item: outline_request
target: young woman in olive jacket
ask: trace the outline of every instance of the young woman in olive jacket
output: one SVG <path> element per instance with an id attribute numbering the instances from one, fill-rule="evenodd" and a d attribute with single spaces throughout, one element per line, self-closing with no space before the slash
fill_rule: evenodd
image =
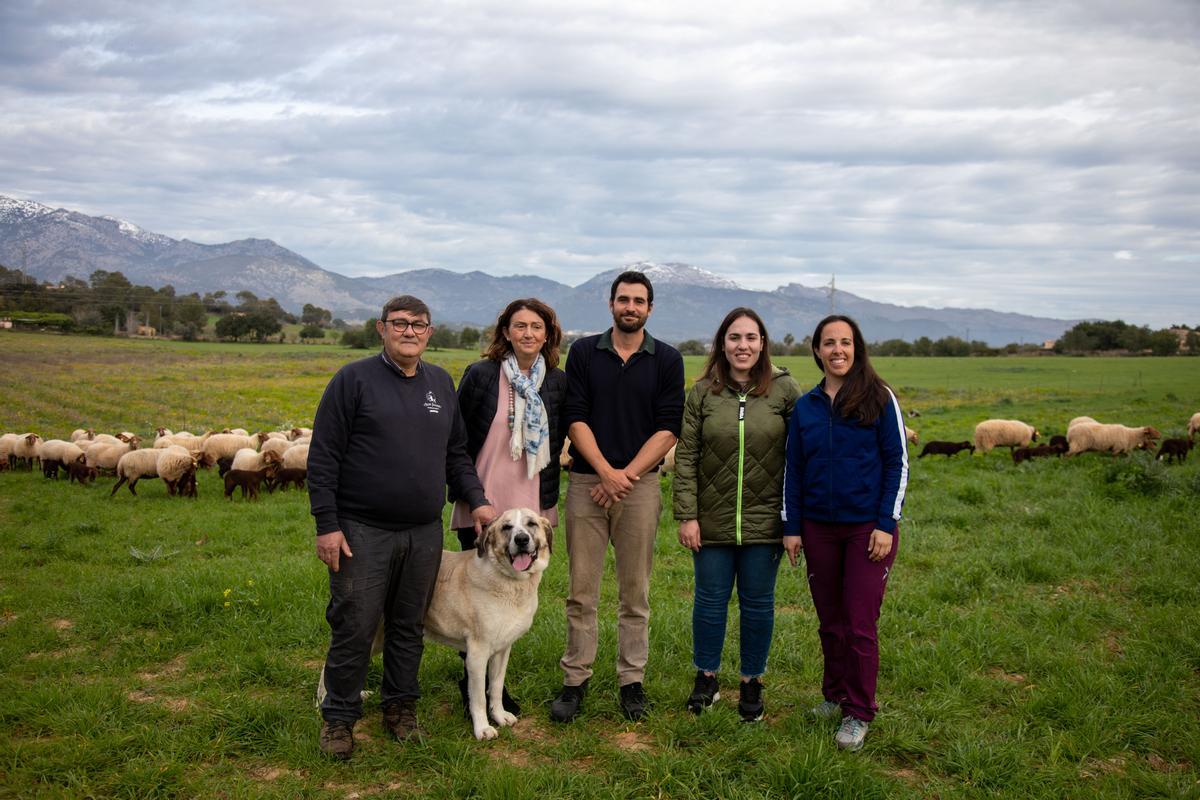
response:
<path id="1" fill-rule="evenodd" d="M 674 515 L 679 524 L 679 542 L 693 551 L 695 590 L 693 609 L 694 686 L 686 707 L 698 714 L 720 697 L 717 675 L 726 629 L 728 602 L 736 583 L 740 610 L 740 690 L 738 710 L 745 722 L 763 718 L 762 683 L 773 630 L 775 580 L 783 551 L 781 514 L 787 420 L 800 390 L 788 372 L 771 368 L 766 327 L 753 309 L 736 308 L 727 315 L 716 332 L 705 371 L 687 394 L 681 435 L 677 446 L 674 488 Z"/>

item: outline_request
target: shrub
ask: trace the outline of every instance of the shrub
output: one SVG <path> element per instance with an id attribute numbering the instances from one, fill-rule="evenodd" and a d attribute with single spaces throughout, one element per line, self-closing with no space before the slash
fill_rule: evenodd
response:
<path id="1" fill-rule="evenodd" d="M 1157 460 L 1148 452 L 1139 452 L 1131 454 L 1128 458 L 1114 459 L 1104 470 L 1104 480 L 1107 492 L 1111 495 L 1131 494 L 1135 495 L 1154 496 L 1162 494 L 1168 485 L 1168 476 L 1166 466 Z"/>

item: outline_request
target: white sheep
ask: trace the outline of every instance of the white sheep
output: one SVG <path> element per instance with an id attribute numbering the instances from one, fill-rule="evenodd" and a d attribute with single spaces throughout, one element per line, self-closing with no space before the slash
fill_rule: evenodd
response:
<path id="1" fill-rule="evenodd" d="M 1068 429 L 1067 436 L 1069 445 L 1068 456 L 1073 456 L 1087 451 L 1106 452 L 1114 454 L 1128 453 L 1136 449 L 1149 449 L 1162 434 L 1151 426 L 1129 427 L 1119 424 L 1094 424 L 1080 424 Z"/>
<path id="2" fill-rule="evenodd" d="M 11 456 L 12 459 L 16 459 L 21 461 L 27 469 L 32 469 L 34 459 L 37 458 L 37 448 L 42 439 L 37 433 L 26 433 L 19 435 L 16 441 L 12 443 Z"/>
<path id="3" fill-rule="evenodd" d="M 309 449 L 309 445 L 305 444 L 295 444 L 283 453 L 282 466 L 285 469 L 307 469 L 307 460 Z"/>
<path id="4" fill-rule="evenodd" d="M 43 473 L 48 477 L 56 477 L 60 468 L 72 463 L 84 463 L 85 457 L 82 449 L 74 443 L 56 439 L 52 439 L 41 442 L 38 447 L 38 456 L 41 462 Z"/>
<path id="5" fill-rule="evenodd" d="M 182 480 L 189 475 L 194 475 L 196 467 L 196 457 L 184 447 L 173 445 L 166 448 L 156 448 L 131 451 L 122 456 L 117 464 L 116 473 L 119 479 L 109 496 L 115 494 L 121 485 L 127 481 L 130 492 L 136 496 L 135 485 L 140 478 L 155 477 L 162 478 L 167 487 L 169 495 L 174 495 Z"/>
<path id="6" fill-rule="evenodd" d="M 905 432 L 906 438 L 908 442 L 915 445 L 919 443 L 919 437 L 918 433 L 907 426 L 905 426 Z"/>
<path id="7" fill-rule="evenodd" d="M 89 428 L 87 429 L 76 429 L 70 436 L 70 441 L 74 442 L 82 439 L 93 440 L 95 435 L 94 429 Z"/>
<path id="8" fill-rule="evenodd" d="M 123 455 L 138 449 L 136 440 L 128 443 L 121 442 L 113 443 L 97 442 L 86 449 L 86 465 L 99 470 L 114 471 Z"/>
<path id="9" fill-rule="evenodd" d="M 1200 412 L 1197 412 L 1191 416 L 1187 427 L 1189 440 L 1193 439 L 1197 431 L 1200 431 Z"/>
<path id="10" fill-rule="evenodd" d="M 19 436 L 14 433 L 6 433 L 0 436 L 0 471 L 10 468 L 10 459 L 12 448 Z"/>
<path id="11" fill-rule="evenodd" d="M 228 458 L 232 459 L 240 449 L 247 449 L 256 450 L 259 443 L 257 438 L 235 434 L 213 434 L 206 439 L 202 446 L 203 455 L 200 462 L 202 466 L 209 467 L 215 466 L 222 459 Z"/>
<path id="12" fill-rule="evenodd" d="M 311 442 L 311 436 L 303 436 L 292 441 L 293 445 L 309 445 Z"/>
<path id="13" fill-rule="evenodd" d="M 1077 425 L 1084 424 L 1100 424 L 1098 421 L 1088 416 L 1079 416 L 1081 417 L 1076 417 L 1069 421 L 1067 427 L 1068 431 Z"/>
<path id="14" fill-rule="evenodd" d="M 291 429 L 288 438 L 294 441 L 303 438 L 311 438 L 312 432 L 311 428 L 296 426 Z"/>
<path id="15" fill-rule="evenodd" d="M 269 477 L 281 460 L 280 454 L 270 450 L 263 452 L 256 451 L 252 448 L 241 448 L 235 454 L 231 466 L 232 470 L 255 472 L 266 469 Z"/>
<path id="16" fill-rule="evenodd" d="M 277 438 L 270 438 L 262 443 L 260 451 L 261 453 L 273 452 L 281 457 L 284 452 L 294 446 L 292 442 L 285 438 L 281 439 Z"/>
<path id="17" fill-rule="evenodd" d="M 115 470 L 118 480 L 111 491 L 110 496 L 114 495 L 122 485 L 128 482 L 129 491 L 136 497 L 135 487 L 138 479 L 158 477 L 158 461 L 168 449 L 150 449 L 132 450 L 121 455 L 117 462 Z"/>
<path id="18" fill-rule="evenodd" d="M 1039 434 L 1036 428 L 1019 420 L 1010 420 L 990 419 L 979 423 L 976 427 L 974 433 L 974 443 L 977 451 L 985 453 L 998 446 L 1007 446 L 1011 448 L 1028 446 L 1032 442 L 1037 440 Z"/>
<path id="19" fill-rule="evenodd" d="M 172 445 L 164 450 L 158 462 L 158 473 L 168 488 L 168 495 L 185 494 L 195 497 L 195 473 L 197 466 L 198 456 L 193 452 L 179 445 Z M 192 487 L 190 493 L 184 489 L 188 486 Z"/>

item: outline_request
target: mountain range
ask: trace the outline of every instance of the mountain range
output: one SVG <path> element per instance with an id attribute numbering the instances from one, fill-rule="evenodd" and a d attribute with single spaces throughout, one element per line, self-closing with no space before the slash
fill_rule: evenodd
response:
<path id="1" fill-rule="evenodd" d="M 268 239 L 246 239 L 210 245 L 166 237 L 113 217 L 97 217 L 0 195 L 0 264 L 44 281 L 60 281 L 69 275 L 85 280 L 96 270 L 121 271 L 132 283 L 157 287 L 172 285 L 178 293 L 249 290 L 259 297 L 275 297 L 283 307 L 298 312 L 306 302 L 330 309 L 335 317 L 353 320 L 373 317 L 390 296 L 408 292 L 428 302 L 438 323 L 489 325 L 508 299 L 535 295 L 555 307 L 565 330 L 596 332 L 611 325 L 607 304 L 610 281 L 624 269 L 644 270 L 655 286 L 655 306 L 648 328 L 655 336 L 674 342 L 689 339 L 708 340 L 728 309 L 738 306 L 752 307 L 761 315 L 776 340 L 789 333 L 801 340 L 831 308 L 829 291 L 793 282 L 770 291 L 749 290 L 711 272 L 686 264 L 641 262 L 605 271 L 574 287 L 534 275 L 494 276 L 481 271 L 462 273 L 437 268 L 417 269 L 380 277 L 348 277 L 326 269 Z M 836 311 L 854 317 L 871 340 L 957 337 L 984 341 L 993 346 L 1055 339 L 1077 322 L 982 309 L 906 307 L 875 301 L 838 290 L 831 300 Z"/>

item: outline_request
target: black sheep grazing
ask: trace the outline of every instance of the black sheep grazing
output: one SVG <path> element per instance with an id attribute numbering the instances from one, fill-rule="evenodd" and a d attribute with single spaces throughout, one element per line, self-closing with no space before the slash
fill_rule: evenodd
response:
<path id="1" fill-rule="evenodd" d="M 1188 439 L 1164 439 L 1156 456 L 1156 459 L 1162 460 L 1165 456 L 1168 463 L 1174 460 L 1178 463 L 1182 463 L 1186 458 L 1189 450 L 1193 447 L 1193 443 Z"/>
<path id="2" fill-rule="evenodd" d="M 968 441 L 957 442 L 941 441 L 929 441 L 924 447 L 918 457 L 919 458 L 923 457 L 927 454 L 934 455 L 944 455 L 948 457 L 952 456 L 963 450 L 966 450 L 973 454 L 975 450 L 974 445 Z"/>
<path id="3" fill-rule="evenodd" d="M 1012 450 L 1012 457 L 1015 464 L 1019 464 L 1023 461 L 1039 457 L 1056 456 L 1061 456 L 1062 452 L 1052 445 L 1041 445 L 1032 447 L 1020 448 Z"/>

